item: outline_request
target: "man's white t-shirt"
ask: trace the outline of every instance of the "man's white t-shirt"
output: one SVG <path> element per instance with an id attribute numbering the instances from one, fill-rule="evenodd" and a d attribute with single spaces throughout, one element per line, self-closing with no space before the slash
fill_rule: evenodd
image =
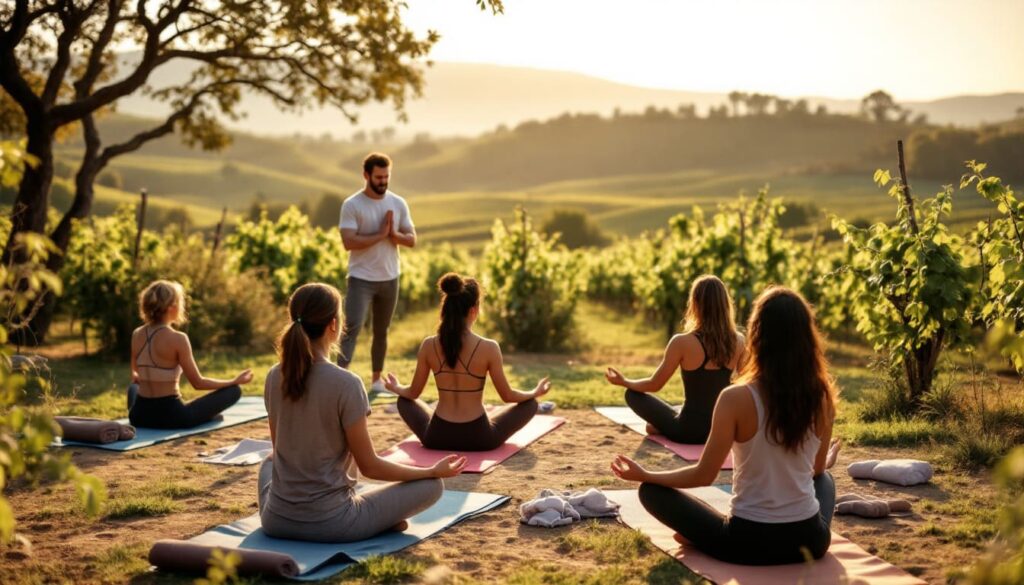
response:
<path id="1" fill-rule="evenodd" d="M 388 210 L 393 211 L 393 225 L 403 232 L 408 232 L 414 229 L 408 206 L 404 199 L 388 190 L 381 199 L 373 199 L 360 190 L 349 197 L 342 203 L 339 229 L 355 229 L 358 235 L 370 235 L 378 233 Z M 399 248 L 389 239 L 384 239 L 369 247 L 349 252 L 348 272 L 350 276 L 363 280 L 375 282 L 389 281 L 398 278 L 400 273 Z"/>

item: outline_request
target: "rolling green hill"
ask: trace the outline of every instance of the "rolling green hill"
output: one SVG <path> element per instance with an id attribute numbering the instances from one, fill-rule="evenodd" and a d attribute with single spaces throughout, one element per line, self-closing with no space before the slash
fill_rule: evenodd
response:
<path id="1" fill-rule="evenodd" d="M 523 205 L 537 218 L 559 208 L 582 209 L 611 234 L 632 235 L 665 226 L 668 218 L 697 204 L 707 209 L 744 191 L 751 194 L 767 183 L 773 196 L 814 204 L 818 209 L 851 219 L 888 220 L 894 211 L 891 200 L 870 181 L 874 167 L 894 167 L 892 142 L 914 129 L 898 124 L 876 124 L 845 116 L 772 116 L 706 119 L 682 118 L 661 110 L 645 114 L 605 118 L 593 116 L 566 116 L 472 139 L 426 140 L 403 145 L 377 145 L 396 156 L 392 188 L 409 199 L 420 232 L 427 240 L 460 242 L 474 247 L 487 238 L 495 218 L 510 218 L 515 205 Z M 147 187 L 156 210 L 184 209 L 198 228 L 215 225 L 224 206 L 235 217 L 246 212 L 256 199 L 273 206 L 304 202 L 312 209 L 324 194 L 342 197 L 361 187 L 359 161 L 369 146 L 325 140 L 266 138 L 240 134 L 224 153 L 206 153 L 185 148 L 173 136 L 148 145 L 141 151 L 114 160 L 105 184 L 97 190 L 96 213 L 107 214 L 119 203 L 137 201 L 137 191 Z M 114 114 L 102 120 L 102 132 L 107 143 L 123 139 L 153 122 Z M 958 223 L 985 218 L 987 205 L 971 192 L 956 199 Z M 929 195 L 960 177 L 955 164 L 944 181 L 913 180 L 917 195 Z M 71 200 L 66 177 L 55 184 L 55 205 L 64 207 Z M 61 146 L 58 157 L 72 165 L 81 147 L 73 142 Z M 828 225 L 824 212 L 817 218 L 819 230 Z"/>

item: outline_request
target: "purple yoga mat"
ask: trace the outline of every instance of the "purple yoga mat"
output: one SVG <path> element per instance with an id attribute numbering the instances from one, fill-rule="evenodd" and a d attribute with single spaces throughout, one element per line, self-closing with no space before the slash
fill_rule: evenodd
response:
<path id="1" fill-rule="evenodd" d="M 398 444 L 380 453 L 381 457 L 396 463 L 426 467 L 431 466 L 448 454 L 464 455 L 468 460 L 463 473 L 485 473 L 513 455 L 526 446 L 565 423 L 566 419 L 557 416 L 537 415 L 528 424 L 513 435 L 499 448 L 489 451 L 440 451 L 425 448 L 414 435 L 409 437 Z"/>

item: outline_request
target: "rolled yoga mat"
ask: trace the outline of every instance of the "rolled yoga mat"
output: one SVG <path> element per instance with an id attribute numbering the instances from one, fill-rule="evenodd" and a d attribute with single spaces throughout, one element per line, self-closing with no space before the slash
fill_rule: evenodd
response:
<path id="1" fill-rule="evenodd" d="M 380 453 L 381 457 L 395 463 L 425 467 L 430 467 L 448 454 L 454 454 L 465 456 L 467 460 L 463 473 L 486 473 L 505 460 L 548 433 L 554 430 L 566 422 L 565 418 L 547 415 L 536 415 L 521 429 L 514 434 L 502 445 L 496 449 L 488 451 L 458 451 L 434 450 L 424 447 L 416 437 L 412 435 L 396 445 Z"/>
<path id="2" fill-rule="evenodd" d="M 672 441 L 661 435 L 648 435 L 646 429 L 647 422 L 628 407 L 601 406 L 593 409 L 599 414 L 642 435 L 647 439 L 665 447 L 685 460 L 693 462 L 699 461 L 704 449 L 705 444 L 683 444 Z M 720 469 L 727 470 L 733 469 L 732 455 L 730 451 Z"/>
<path id="3" fill-rule="evenodd" d="M 223 419 L 211 421 L 195 427 L 184 429 L 163 429 L 137 428 L 135 438 L 128 440 L 120 440 L 106 444 L 64 439 L 54 441 L 53 446 L 83 446 L 118 451 L 129 451 L 184 437 L 242 424 L 263 418 L 268 416 L 262 396 L 242 396 L 239 401 L 221 413 Z M 119 419 L 117 422 L 128 426 L 128 419 Z"/>
<path id="4" fill-rule="evenodd" d="M 690 546 L 680 546 L 673 538 L 674 531 L 650 515 L 640 502 L 637 490 L 607 490 L 604 495 L 620 504 L 619 517 L 622 523 L 645 534 L 654 545 L 674 558 L 699 575 L 719 585 L 834 585 L 840 583 L 848 585 L 926 585 L 925 581 L 917 578 L 873 555 L 844 537 L 834 532 L 828 553 L 821 559 L 808 563 L 768 566 L 753 566 L 732 564 L 717 560 Z M 724 514 L 728 513 L 731 494 L 716 487 L 702 487 L 683 491 L 697 497 Z"/>
<path id="5" fill-rule="evenodd" d="M 114 421 L 80 417 L 67 417 L 59 416 L 54 418 L 62 430 L 62 438 L 67 441 L 78 441 L 88 443 L 106 444 L 134 438 L 136 430 L 130 425 Z"/>
<path id="6" fill-rule="evenodd" d="M 280 554 L 293 560 L 298 568 L 298 573 L 288 578 L 301 581 L 313 581 L 325 579 L 371 556 L 388 554 L 401 550 L 471 517 L 482 514 L 507 502 L 511 498 L 502 495 L 444 490 L 440 499 L 432 506 L 408 520 L 409 526 L 404 532 L 386 532 L 366 540 L 347 543 L 325 543 L 273 538 L 263 534 L 259 513 L 229 524 L 219 526 L 186 541 L 191 544 L 228 550 L 266 551 Z"/>
<path id="7" fill-rule="evenodd" d="M 271 551 L 240 549 L 226 549 L 222 547 L 197 544 L 180 540 L 160 540 L 155 543 L 149 552 L 148 559 L 151 564 L 166 570 L 196 573 L 205 573 L 209 565 L 209 561 L 214 551 L 219 549 L 227 553 L 236 553 L 241 559 L 236 568 L 239 575 L 262 575 L 274 577 L 296 577 L 300 572 L 295 560 L 286 554 Z"/>

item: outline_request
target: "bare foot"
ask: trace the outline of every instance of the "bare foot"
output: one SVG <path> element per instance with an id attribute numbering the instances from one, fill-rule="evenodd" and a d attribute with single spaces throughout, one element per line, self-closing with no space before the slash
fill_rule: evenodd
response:
<path id="1" fill-rule="evenodd" d="M 692 543 L 682 535 L 678 533 L 674 533 L 673 538 L 678 544 L 683 545 L 689 545 Z"/>
<path id="2" fill-rule="evenodd" d="M 833 438 L 830 443 L 826 459 L 826 469 L 831 469 L 836 464 L 841 445 L 841 440 L 838 438 Z"/>
<path id="3" fill-rule="evenodd" d="M 402 532 L 408 529 L 409 526 L 407 521 L 404 520 L 391 527 L 390 531 L 398 532 Z"/>
<path id="4" fill-rule="evenodd" d="M 655 435 L 660 434 L 659 430 L 654 426 L 652 424 L 648 423 L 646 426 L 646 433 L 649 435 Z"/>

